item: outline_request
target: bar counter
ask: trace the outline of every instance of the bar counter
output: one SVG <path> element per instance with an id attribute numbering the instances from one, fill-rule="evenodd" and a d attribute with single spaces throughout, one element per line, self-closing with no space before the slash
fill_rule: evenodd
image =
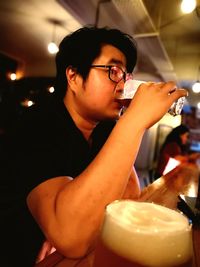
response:
<path id="1" fill-rule="evenodd" d="M 148 186 L 143 189 L 140 199 L 140 201 L 153 202 L 167 207 L 173 209 L 177 209 L 180 198 L 178 196 L 182 195 L 186 197 L 197 197 L 198 195 L 198 200 L 200 200 L 200 187 L 199 180 L 200 172 L 199 168 L 196 164 L 192 163 L 185 163 L 181 164 L 173 170 L 164 176 L 158 179 Z M 194 260 L 193 267 L 200 267 L 200 223 L 195 223 L 192 227 L 193 240 L 194 256 Z"/>

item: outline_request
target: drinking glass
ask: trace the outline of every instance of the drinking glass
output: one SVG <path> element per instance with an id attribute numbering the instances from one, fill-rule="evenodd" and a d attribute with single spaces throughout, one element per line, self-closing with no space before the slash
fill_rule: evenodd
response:
<path id="1" fill-rule="evenodd" d="M 140 202 L 129 200 L 118 200 L 113 202 L 106 207 L 104 220 L 100 235 L 95 252 L 94 267 L 176 267 L 192 267 L 192 241 L 191 226 L 189 223 L 188 218 L 179 212 L 154 203 Z"/>
<path id="2" fill-rule="evenodd" d="M 132 99 L 135 93 L 140 85 L 141 84 L 146 82 L 139 80 L 134 80 L 130 78 L 128 78 L 124 85 L 124 89 L 123 93 L 119 96 L 119 99 L 125 100 Z M 180 115 L 183 107 L 184 105 L 185 97 L 181 97 L 176 101 L 174 102 L 168 111 L 169 114 L 173 116 Z"/>

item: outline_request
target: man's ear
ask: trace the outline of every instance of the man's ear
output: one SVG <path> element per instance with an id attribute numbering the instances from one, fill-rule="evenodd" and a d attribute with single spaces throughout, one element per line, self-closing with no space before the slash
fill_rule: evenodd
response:
<path id="1" fill-rule="evenodd" d="M 68 84 L 72 89 L 74 86 L 75 83 L 76 85 L 76 79 L 78 74 L 77 73 L 76 69 L 71 66 L 70 66 L 68 67 L 67 67 L 66 71 L 66 75 L 68 83 Z"/>

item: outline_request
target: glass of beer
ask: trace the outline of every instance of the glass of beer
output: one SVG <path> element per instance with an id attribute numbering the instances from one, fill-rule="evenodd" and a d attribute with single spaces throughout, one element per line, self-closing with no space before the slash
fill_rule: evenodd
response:
<path id="1" fill-rule="evenodd" d="M 124 89 L 123 93 L 119 96 L 118 95 L 118 99 L 121 99 L 124 103 L 128 103 L 134 96 L 138 88 L 142 83 L 146 83 L 146 82 L 139 80 L 134 80 L 132 79 L 132 75 L 128 73 L 127 75 L 127 79 L 124 85 Z M 180 115 L 185 101 L 185 97 L 180 97 L 179 99 L 172 104 L 168 111 L 169 114 L 173 116 Z M 174 90 L 176 90 L 175 88 Z"/>
<path id="2" fill-rule="evenodd" d="M 106 208 L 104 220 L 100 235 L 95 252 L 94 267 L 173 267 L 177 266 L 192 267 L 192 241 L 191 226 L 187 218 L 182 214 L 177 211 L 152 203 L 132 201 L 133 200 L 117 200 L 108 205 Z"/>

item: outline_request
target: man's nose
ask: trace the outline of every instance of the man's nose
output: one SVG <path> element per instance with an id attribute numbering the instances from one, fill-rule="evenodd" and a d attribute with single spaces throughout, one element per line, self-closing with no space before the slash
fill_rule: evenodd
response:
<path id="1" fill-rule="evenodd" d="M 122 80 L 116 84 L 115 88 L 114 93 L 117 99 L 118 98 L 119 98 L 121 94 L 122 96 L 124 89 L 124 84 L 125 84 L 124 80 Z"/>

